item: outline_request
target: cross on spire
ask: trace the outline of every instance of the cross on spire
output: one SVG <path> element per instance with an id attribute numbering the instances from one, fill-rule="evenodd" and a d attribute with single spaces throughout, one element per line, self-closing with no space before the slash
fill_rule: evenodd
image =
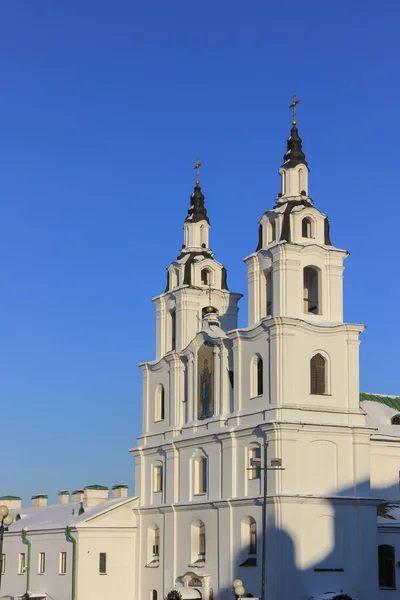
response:
<path id="1" fill-rule="evenodd" d="M 295 94 L 294 93 L 292 102 L 289 106 L 289 110 L 290 108 L 292 111 L 292 124 L 295 125 L 296 125 L 297 121 L 296 119 L 297 115 L 297 105 L 300 101 L 300 99 L 297 99 Z"/>
<path id="2" fill-rule="evenodd" d="M 200 168 L 202 165 L 199 158 L 196 159 L 196 165 L 195 163 L 194 169 L 196 172 L 196 177 L 195 184 L 198 185 L 199 185 L 200 181 L 199 180 L 199 172 Z"/>

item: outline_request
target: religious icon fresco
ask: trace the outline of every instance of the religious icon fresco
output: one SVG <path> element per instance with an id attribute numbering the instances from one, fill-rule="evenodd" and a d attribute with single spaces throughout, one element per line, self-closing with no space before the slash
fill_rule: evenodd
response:
<path id="1" fill-rule="evenodd" d="M 214 379 L 213 356 L 213 345 L 205 343 L 201 347 L 198 352 L 198 369 L 197 414 L 197 419 L 205 419 L 214 415 Z"/>

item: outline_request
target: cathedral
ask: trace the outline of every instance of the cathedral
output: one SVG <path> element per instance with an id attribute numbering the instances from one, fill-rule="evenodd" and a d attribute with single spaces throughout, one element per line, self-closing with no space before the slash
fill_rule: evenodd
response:
<path id="1" fill-rule="evenodd" d="M 384 600 L 397 598 L 400 558 L 400 398 L 359 392 L 359 344 L 364 325 L 343 322 L 343 264 L 349 252 L 333 245 L 328 218 L 309 195 L 309 169 L 294 114 L 280 173 L 281 191 L 259 220 L 257 248 L 243 259 L 247 265 L 248 325 L 238 329 L 238 307 L 242 294 L 229 290 L 226 267 L 215 258 L 210 246 L 210 223 L 196 165 L 196 181 L 183 227 L 183 241 L 177 258 L 168 265 L 165 290 L 153 299 L 156 310 L 156 360 L 142 363 L 142 432 L 131 454 L 135 460 L 135 497 L 129 497 L 126 485 L 116 484 L 110 493 L 106 486 L 92 485 L 73 492 L 60 491 L 57 505 L 47 506 L 47 494 L 33 495 L 31 507 L 22 508 L 20 497 L 0 497 L 0 515 L 13 514 L 1 559 L 2 590 L 12 598 L 72 600 L 168 600 L 177 599 L 229 600 L 250 597 L 266 600 Z"/>
<path id="2" fill-rule="evenodd" d="M 135 487 L 139 502 L 137 510 L 137 598 L 164 599 L 173 588 L 180 591 L 182 598 L 231 599 L 235 581 L 240 595 L 278 600 L 332 598 L 342 591 L 352 598 L 376 600 L 395 588 L 395 551 L 386 521 L 377 529 L 377 508 L 382 499 L 398 498 L 399 432 L 392 421 L 400 407 L 389 405 L 399 399 L 359 394 L 359 337 L 365 326 L 343 322 L 343 264 L 349 252 L 332 244 L 328 218 L 309 195 L 309 169 L 294 114 L 286 151 L 279 169 L 282 190 L 260 218 L 257 248 L 246 257 L 248 294 L 248 325 L 238 329 L 238 305 L 241 295 L 228 289 L 226 269 L 214 256 L 210 246 L 210 223 L 198 175 L 183 228 L 183 242 L 178 257 L 168 265 L 165 291 L 153 299 L 156 309 L 156 360 L 140 364 L 143 376 L 143 431 L 132 454 L 135 458 Z M 384 437 L 377 432 L 386 421 L 389 429 Z"/>

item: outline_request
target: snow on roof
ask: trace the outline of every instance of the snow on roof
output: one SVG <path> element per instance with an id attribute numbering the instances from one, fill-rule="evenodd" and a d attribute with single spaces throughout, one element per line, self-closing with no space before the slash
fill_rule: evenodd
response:
<path id="1" fill-rule="evenodd" d="M 393 425 L 391 422 L 392 417 L 399 414 L 399 410 L 380 402 L 368 400 L 362 400 L 362 407 L 366 413 L 366 422 L 367 426 L 376 429 L 376 434 L 380 435 L 384 435 L 387 437 L 400 438 L 400 425 Z"/>
<path id="2" fill-rule="evenodd" d="M 10 512 L 14 517 L 14 522 L 9 527 L 9 532 L 17 532 L 27 528 L 28 531 L 37 530 L 43 530 L 58 529 L 77 525 L 112 509 L 136 499 L 134 497 L 111 499 L 92 507 L 85 508 L 83 513 L 79 516 L 79 510 L 82 505 L 80 502 L 73 502 L 66 504 L 58 504 L 41 507 L 33 507 L 33 506 L 11 509 Z M 20 515 L 20 519 L 15 520 L 17 515 Z"/>

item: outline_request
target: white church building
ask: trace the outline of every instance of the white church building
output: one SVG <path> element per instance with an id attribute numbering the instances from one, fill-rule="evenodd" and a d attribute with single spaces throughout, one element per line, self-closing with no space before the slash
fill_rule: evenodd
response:
<path id="1" fill-rule="evenodd" d="M 184 225 L 184 237 L 179 256 L 168 266 L 167 289 L 153 300 L 156 307 L 156 361 L 140 364 L 143 374 L 143 431 L 133 452 L 136 472 L 138 551 L 141 561 L 136 565 L 138 600 L 164 599 L 173 587 L 180 591 L 183 598 L 232 599 L 232 581 L 240 578 L 248 595 L 261 596 L 263 468 L 252 468 L 254 459 L 264 456 L 263 445 L 268 444 L 266 561 L 266 598 L 273 600 L 301 600 L 342 591 L 357 599 L 370 600 L 394 596 L 400 553 L 397 521 L 385 520 L 377 526 L 377 506 L 382 498 L 399 500 L 400 430 L 390 420 L 399 411 L 386 405 L 384 397 L 367 397 L 360 406 L 359 377 L 359 337 L 365 326 L 343 322 L 343 264 L 349 253 L 331 243 L 328 218 L 316 207 L 308 192 L 308 166 L 294 119 L 283 164 L 280 168 L 281 192 L 260 220 L 258 247 L 244 259 L 248 269 L 248 326 L 237 329 L 239 294 L 228 290 L 226 268 L 214 258 L 210 243 L 210 224 L 198 178 Z M 400 399 L 388 399 L 400 406 Z M 378 571 L 378 544 L 381 564 Z"/>
<path id="2" fill-rule="evenodd" d="M 54 523 L 61 535 L 49 542 L 51 526 L 43 529 L 43 520 L 34 520 L 36 550 L 40 552 L 41 537 L 49 543 L 48 553 L 66 552 L 65 578 L 58 578 L 49 596 L 41 578 L 42 597 L 78 600 L 163 600 L 176 588 L 184 599 L 233 600 L 232 581 L 241 579 L 247 597 L 261 598 L 262 574 L 264 468 L 267 468 L 265 598 L 269 600 L 304 600 L 333 597 L 341 592 L 359 600 L 386 600 L 400 598 L 400 509 L 389 511 L 390 518 L 377 518 L 377 507 L 386 502 L 400 501 L 400 398 L 359 393 L 359 337 L 365 326 L 343 322 L 343 264 L 349 253 L 331 243 L 328 218 L 316 206 L 308 193 L 308 166 L 294 119 L 281 169 L 281 192 L 261 218 L 257 248 L 244 259 L 248 270 L 248 326 L 238 329 L 238 303 L 242 295 L 228 290 L 226 268 L 214 258 L 210 245 L 210 223 L 198 177 L 184 224 L 184 237 L 179 256 L 168 265 L 166 290 L 153 300 L 156 307 L 156 360 L 140 364 L 143 376 L 142 431 L 135 449 L 135 498 L 104 499 L 104 507 L 96 505 L 91 522 L 89 511 L 72 520 L 70 512 Z M 8 568 L 22 536 L 29 534 L 29 516 L 22 515 L 5 536 L 6 565 L 1 590 L 17 598 L 27 586 Z M 77 536 L 86 542 L 75 556 L 76 568 L 72 575 L 71 538 Z M 103 537 L 108 540 L 107 572 L 100 573 Z M 84 552 L 95 557 L 92 571 L 83 567 Z M 267 444 L 267 465 L 262 459 Z"/>

